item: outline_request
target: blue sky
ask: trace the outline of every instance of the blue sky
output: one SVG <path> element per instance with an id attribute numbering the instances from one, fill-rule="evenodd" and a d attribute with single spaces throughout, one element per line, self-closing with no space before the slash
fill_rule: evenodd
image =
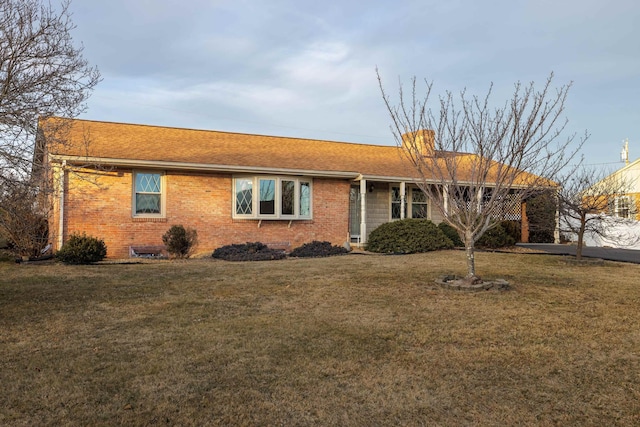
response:
<path id="1" fill-rule="evenodd" d="M 618 169 L 623 139 L 629 139 L 631 161 L 640 157 L 640 44 L 637 27 L 640 20 L 640 4 L 636 0 L 440 1 L 399 0 L 395 1 L 191 0 L 112 0 L 105 2 L 74 0 L 71 7 L 75 24 L 74 39 L 83 43 L 85 57 L 100 69 L 104 79 L 89 101 L 89 110 L 81 118 L 101 120 L 390 145 L 394 143 L 389 127 L 390 121 L 378 89 L 375 70 L 378 66 L 387 92 L 396 93 L 399 78 L 406 84 L 412 76 L 433 81 L 435 94 L 467 88 L 468 93 L 485 95 L 490 83 L 494 83 L 494 100 L 502 102 L 511 96 L 515 81 L 543 83 L 553 70 L 555 86 L 572 82 L 565 114 L 569 121 L 566 134 L 588 132 L 590 137 L 583 147 L 585 163 Z"/>

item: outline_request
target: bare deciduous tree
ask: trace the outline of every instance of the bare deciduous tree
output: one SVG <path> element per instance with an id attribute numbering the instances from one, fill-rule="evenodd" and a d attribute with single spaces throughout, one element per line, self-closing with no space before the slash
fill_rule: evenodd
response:
<path id="1" fill-rule="evenodd" d="M 0 189 L 3 194 L 9 194 L 17 188 L 22 187 L 43 191 L 41 180 L 33 179 L 32 171 L 43 165 L 33 163 L 42 158 L 42 153 L 36 152 L 36 134 L 39 118 L 54 116 L 69 118 L 75 117 L 85 110 L 87 100 L 96 84 L 101 80 L 97 69 L 88 65 L 82 54 L 83 48 L 74 44 L 71 35 L 74 25 L 71 19 L 70 2 L 66 0 L 57 8 L 43 0 L 0 0 Z M 0 217 L 6 218 L 37 206 L 29 199 L 24 206 L 10 210 L 8 205 L 3 205 Z M 61 131 L 64 127 L 64 120 L 49 123 L 50 127 L 56 123 Z M 7 226 L 7 221 L 1 221 L 0 229 Z M 16 234 L 11 230 L 5 230 L 5 234 Z M 49 134 L 56 133 L 50 128 Z M 43 171 L 39 169 L 41 179 Z"/>
<path id="2" fill-rule="evenodd" d="M 557 194 L 559 204 L 560 222 L 560 232 L 577 235 L 576 259 L 581 260 L 585 234 L 589 234 L 605 238 L 610 238 L 629 245 L 637 243 L 638 236 L 622 234 L 616 228 L 628 219 L 616 216 L 613 207 L 617 200 L 624 199 L 628 192 L 629 184 L 619 175 L 613 174 L 609 175 L 594 168 L 581 167 L 561 180 L 562 185 Z M 631 214 L 633 207 L 629 205 L 628 209 Z"/>
<path id="3" fill-rule="evenodd" d="M 551 74 L 540 90 L 536 90 L 533 83 L 526 86 L 516 82 L 512 98 L 497 107 L 491 104 L 492 84 L 485 97 L 469 96 L 464 89 L 457 97 L 449 91 L 438 98 L 435 110 L 430 107 L 432 83 L 425 81 L 424 93 L 419 94 L 416 79 L 412 79 L 411 90 L 408 96 L 400 82 L 398 101 L 395 105 L 383 87 L 382 80 L 378 72 L 378 79 L 381 93 L 392 120 L 391 130 L 398 145 L 419 176 L 418 186 L 428 195 L 446 222 L 456 229 L 466 248 L 467 260 L 467 280 L 473 282 L 479 280 L 476 275 L 474 250 L 476 241 L 510 211 L 519 216 L 520 202 L 541 189 L 555 186 L 553 179 L 577 152 L 582 143 L 572 149 L 576 134 L 560 139 L 567 122 L 562 116 L 570 84 L 553 89 Z"/>
<path id="4" fill-rule="evenodd" d="M 1 233 L 11 244 L 12 249 L 19 255 L 27 257 L 38 257 L 46 246 L 48 241 L 47 207 L 48 203 L 47 196 L 29 184 L 25 181 L 10 181 L 0 189 L 0 227 Z"/>

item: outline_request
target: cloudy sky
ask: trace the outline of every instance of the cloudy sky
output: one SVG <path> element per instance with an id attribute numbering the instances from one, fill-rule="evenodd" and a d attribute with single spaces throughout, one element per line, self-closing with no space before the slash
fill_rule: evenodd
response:
<path id="1" fill-rule="evenodd" d="M 510 98 L 515 81 L 543 83 L 553 70 L 556 86 L 573 82 L 566 109 L 569 124 L 565 135 L 588 132 L 590 137 L 583 150 L 586 163 L 618 168 L 623 139 L 629 138 L 631 160 L 640 157 L 640 4 L 635 0 L 483 0 L 309 1 L 301 0 L 74 0 L 71 7 L 77 28 L 72 36 L 83 43 L 85 57 L 100 69 L 104 79 L 89 101 L 89 111 L 81 117 L 89 119 L 391 145 L 390 121 L 378 89 L 375 70 L 378 66 L 386 89 L 395 94 L 399 79 L 407 83 L 412 76 L 433 82 L 436 95 L 451 90 L 483 95 L 493 81 L 496 102 Z"/>

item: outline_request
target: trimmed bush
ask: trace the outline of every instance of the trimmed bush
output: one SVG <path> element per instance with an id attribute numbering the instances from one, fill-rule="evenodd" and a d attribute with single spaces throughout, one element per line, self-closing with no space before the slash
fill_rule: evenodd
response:
<path id="1" fill-rule="evenodd" d="M 421 219 L 406 219 L 383 224 L 371 232 L 366 246 L 367 250 L 374 252 L 403 254 L 427 252 L 436 250 L 453 248 L 453 243 L 434 223 L 429 220 Z"/>
<path id="2" fill-rule="evenodd" d="M 556 201 L 552 192 L 546 192 L 527 200 L 526 210 L 529 221 L 529 243 L 553 243 L 555 239 L 554 232 L 555 234 L 556 220 L 555 216 L 556 210 Z"/>
<path id="3" fill-rule="evenodd" d="M 107 252 L 106 246 L 103 240 L 95 237 L 89 236 L 83 233 L 82 235 L 76 234 L 72 234 L 69 239 L 56 254 L 56 258 L 66 264 L 89 264 L 103 260 L 106 256 Z"/>
<path id="4" fill-rule="evenodd" d="M 225 246 L 218 248 L 213 252 L 212 257 L 229 261 L 252 261 L 275 260 L 286 258 L 284 251 L 271 249 L 264 244 L 259 242 L 248 242 L 244 244 L 234 244 Z"/>
<path id="5" fill-rule="evenodd" d="M 500 224 L 509 237 L 510 235 L 512 241 L 511 245 L 512 245 L 521 240 L 521 222 L 516 220 L 502 220 Z"/>
<path id="6" fill-rule="evenodd" d="M 515 245 L 515 239 L 510 235 L 505 230 L 501 224 L 497 224 L 494 228 L 490 229 L 481 236 L 476 243 L 477 247 L 494 249 L 509 246 Z"/>
<path id="7" fill-rule="evenodd" d="M 337 255 L 343 255 L 349 252 L 346 248 L 339 246 L 332 246 L 330 242 L 324 241 L 312 241 L 312 242 L 303 244 L 302 246 L 296 248 L 290 252 L 289 256 L 294 257 L 325 257 Z"/>
<path id="8" fill-rule="evenodd" d="M 197 233 L 195 229 L 185 229 L 185 227 L 181 225 L 174 225 L 162 236 L 162 240 L 166 247 L 167 251 L 172 257 L 179 258 L 187 258 L 191 255 L 192 251 L 197 243 Z"/>
<path id="9" fill-rule="evenodd" d="M 453 243 L 454 247 L 463 247 L 464 245 L 457 232 L 455 228 L 445 222 L 441 222 L 438 227 Z"/>

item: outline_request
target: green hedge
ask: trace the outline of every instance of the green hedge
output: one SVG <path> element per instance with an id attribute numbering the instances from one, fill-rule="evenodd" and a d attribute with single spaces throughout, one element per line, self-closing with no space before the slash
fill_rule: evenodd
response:
<path id="1" fill-rule="evenodd" d="M 292 250 L 289 254 L 290 257 L 324 257 L 347 254 L 349 252 L 346 248 L 339 246 L 335 246 L 326 241 L 312 241 L 312 242 L 303 244 L 303 245 Z"/>
<path id="2" fill-rule="evenodd" d="M 480 237 L 476 243 L 476 246 L 488 248 L 498 248 L 507 246 L 511 246 L 520 240 L 521 230 L 519 221 L 501 221 L 496 227 L 490 230 Z M 456 247 L 465 247 L 457 232 L 453 227 L 448 224 L 441 222 L 438 226 L 446 236 L 450 238 Z"/>
<path id="3" fill-rule="evenodd" d="M 215 249 L 212 255 L 213 258 L 226 260 L 229 261 L 254 261 L 277 260 L 284 259 L 286 256 L 285 252 L 280 250 L 271 249 L 266 245 L 260 242 L 248 242 L 244 244 L 234 244 L 228 245 Z"/>
<path id="4" fill-rule="evenodd" d="M 463 247 L 464 245 L 457 232 L 455 228 L 445 222 L 441 222 L 438 227 L 453 243 L 454 247 Z"/>
<path id="5" fill-rule="evenodd" d="M 494 249 L 509 246 L 513 246 L 516 241 L 512 235 L 505 228 L 501 222 L 493 228 L 484 233 L 478 240 L 476 243 L 477 247 Z M 510 227 L 507 224 L 506 227 Z"/>
<path id="6" fill-rule="evenodd" d="M 434 223 L 429 220 L 421 219 L 406 219 L 383 224 L 370 233 L 366 246 L 366 250 L 374 252 L 403 254 L 427 252 L 436 250 L 453 248 L 453 243 Z"/>
<path id="7" fill-rule="evenodd" d="M 103 240 L 95 237 L 89 236 L 83 233 L 82 235 L 76 234 L 72 234 L 69 239 L 56 254 L 56 258 L 66 264 L 89 264 L 103 260 L 106 256 L 107 252 L 106 246 Z"/>

